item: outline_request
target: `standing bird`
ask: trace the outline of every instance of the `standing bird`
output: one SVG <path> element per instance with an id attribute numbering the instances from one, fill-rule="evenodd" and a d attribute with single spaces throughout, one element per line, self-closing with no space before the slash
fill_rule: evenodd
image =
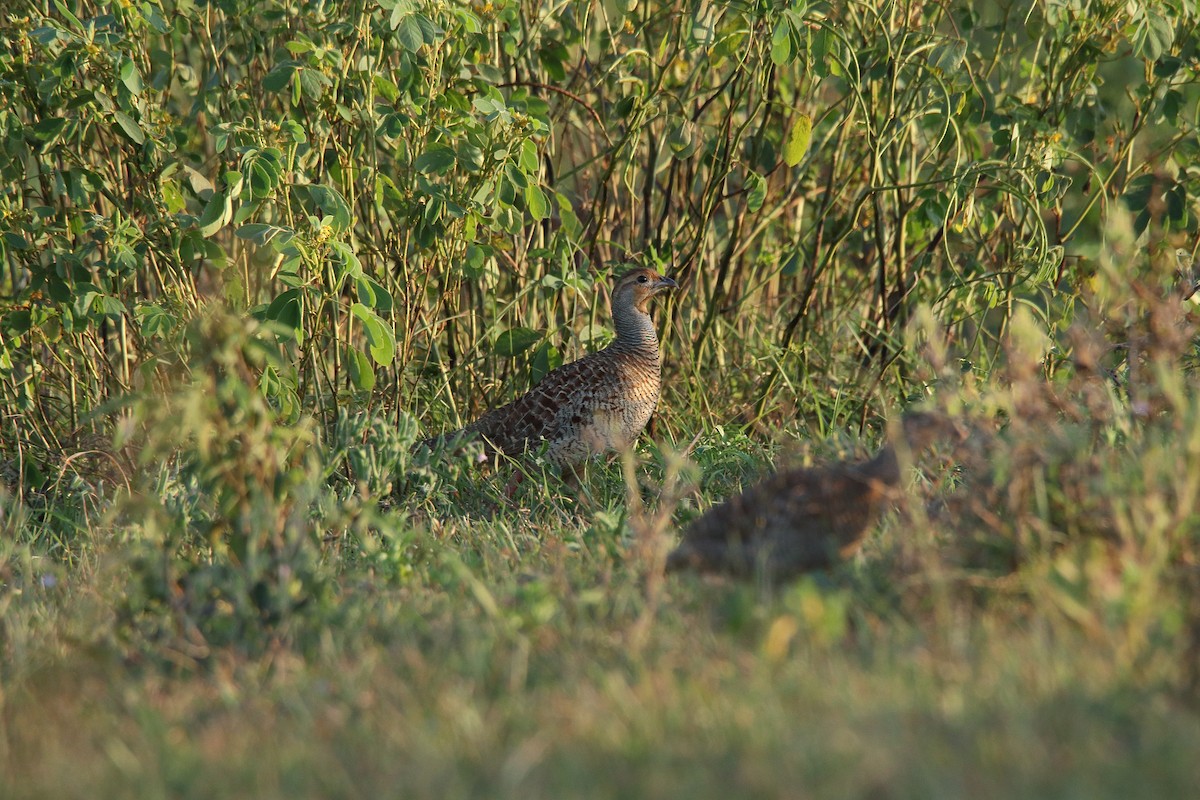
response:
<path id="1" fill-rule="evenodd" d="M 480 437 L 489 452 L 514 456 L 537 448 L 545 441 L 547 459 L 561 468 L 572 468 L 593 454 L 630 447 L 645 427 L 655 409 L 660 393 L 660 354 L 656 332 L 647 309 L 653 296 L 677 286 L 675 281 L 647 268 L 636 268 L 622 275 L 613 287 L 611 304 L 616 337 L 608 347 L 551 371 L 534 388 L 505 406 L 490 411 L 463 429 L 418 442 L 414 450 L 462 438 Z"/>
<path id="2" fill-rule="evenodd" d="M 787 579 L 808 571 L 827 567 L 854 554 L 887 502 L 895 496 L 901 480 L 901 467 L 894 444 L 887 444 L 870 460 L 809 469 L 799 468 L 778 472 L 705 513 L 690 524 L 677 548 L 667 556 L 666 571 L 685 569 L 748 576 L 758 574 L 773 580 Z M 947 417 L 931 412 L 912 412 L 903 416 L 902 433 L 910 453 L 919 453 L 943 435 L 962 436 L 961 429 Z"/>

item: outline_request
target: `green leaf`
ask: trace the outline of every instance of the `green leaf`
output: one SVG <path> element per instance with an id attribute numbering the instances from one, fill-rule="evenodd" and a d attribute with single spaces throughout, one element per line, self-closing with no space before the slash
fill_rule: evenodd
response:
<path id="1" fill-rule="evenodd" d="M 29 127 L 35 139 L 44 145 L 48 145 L 54 141 L 63 131 L 67 125 L 68 119 L 61 117 L 48 117 Z"/>
<path id="2" fill-rule="evenodd" d="M 132 60 L 127 57 L 122 59 L 118 72 L 119 77 L 121 81 L 134 97 L 142 93 L 143 85 L 140 74 Z"/>
<path id="3" fill-rule="evenodd" d="M 28 241 L 22 234 L 12 231 L 5 231 L 3 235 L 5 245 L 11 249 L 18 250 L 24 250 L 29 249 L 30 245 Z"/>
<path id="4" fill-rule="evenodd" d="M 145 143 L 145 135 L 138 123 L 126 114 L 120 111 L 115 111 L 114 116 L 118 125 L 128 138 L 139 145 Z"/>
<path id="5" fill-rule="evenodd" d="M 538 157 L 536 147 L 532 140 L 527 139 L 521 143 L 519 159 L 519 166 L 527 175 L 533 175 L 537 173 L 538 169 Z"/>
<path id="6" fill-rule="evenodd" d="M 262 246 L 273 243 L 277 250 L 291 240 L 295 235 L 294 231 L 288 228 L 259 223 L 253 223 L 240 226 L 234 235 Z"/>
<path id="7" fill-rule="evenodd" d="M 1167 221 L 1180 224 L 1187 222 L 1188 202 L 1187 193 L 1184 185 L 1180 183 L 1174 183 L 1165 193 L 1167 211 L 1166 215 Z"/>
<path id="8" fill-rule="evenodd" d="M 396 28 L 396 33 L 399 43 L 408 51 L 415 53 L 424 45 L 424 34 L 415 14 L 411 14 L 402 18 Z"/>
<path id="9" fill-rule="evenodd" d="M 159 9 L 152 6 L 148 3 L 142 3 L 139 8 L 140 14 L 157 33 L 162 34 L 166 34 L 170 28 Z"/>
<path id="10" fill-rule="evenodd" d="M 541 333 L 525 327 L 516 327 L 503 332 L 497 337 L 494 347 L 495 353 L 503 357 L 514 357 L 526 351 L 544 337 Z"/>
<path id="11" fill-rule="evenodd" d="M 65 18 L 78 30 L 82 30 L 83 26 L 79 19 L 71 12 L 61 0 L 54 0 L 54 5 L 63 16 Z"/>
<path id="12" fill-rule="evenodd" d="M 421 14 L 415 15 L 416 21 L 422 33 L 423 42 L 428 45 L 436 42 L 444 33 L 443 29 L 427 17 Z"/>
<path id="13" fill-rule="evenodd" d="M 443 144 L 434 144 L 414 160 L 414 168 L 423 173 L 433 173 L 442 174 L 455 164 L 456 160 L 455 150 L 447 145 Z"/>
<path id="14" fill-rule="evenodd" d="M 266 311 L 265 318 L 279 323 L 294 332 L 297 342 L 303 342 L 303 330 L 301 326 L 301 290 L 296 288 L 287 290 L 274 299 Z"/>
<path id="15" fill-rule="evenodd" d="M 812 129 L 812 119 L 806 114 L 798 114 L 785 143 L 783 150 L 783 156 L 785 164 L 790 167 L 796 166 L 804 157 L 810 145 Z"/>
<path id="16" fill-rule="evenodd" d="M 394 103 L 400 98 L 400 93 L 395 83 L 389 80 L 385 76 L 379 75 L 374 75 L 373 80 L 374 88 L 377 93 L 390 103 Z"/>
<path id="17" fill-rule="evenodd" d="M 337 241 L 330 241 L 329 245 L 336 259 L 344 268 L 344 274 L 356 278 L 363 276 L 363 271 L 361 263 L 357 256 L 349 245 L 343 242 Z"/>
<path id="18" fill-rule="evenodd" d="M 792 40 L 790 23 L 786 19 L 782 19 L 777 23 L 772 36 L 772 43 L 770 55 L 772 62 L 777 65 L 781 66 L 791 62 L 795 54 Z"/>
<path id="19" fill-rule="evenodd" d="M 382 313 L 389 313 L 393 305 L 393 301 L 390 293 L 383 286 L 373 279 L 366 275 L 356 278 L 356 289 L 359 300 L 370 307 Z"/>
<path id="20" fill-rule="evenodd" d="M 506 111 L 507 106 L 503 98 L 494 97 L 486 95 L 483 95 L 475 98 L 472 102 L 473 108 L 489 120 L 496 115 Z"/>
<path id="21" fill-rule="evenodd" d="M 244 203 L 239 206 L 232 219 L 233 224 L 240 225 L 256 213 L 257 213 L 261 205 L 261 201 L 255 201 Z"/>
<path id="22" fill-rule="evenodd" d="M 160 306 L 149 303 L 137 303 L 134 309 L 134 314 L 138 321 L 142 335 L 151 338 L 165 338 L 178 324 L 176 317 L 168 312 Z"/>
<path id="23" fill-rule="evenodd" d="M 227 192 L 231 197 L 240 194 L 243 186 L 244 180 L 242 173 L 237 171 L 226 171 L 223 177 L 224 183 L 227 188 Z"/>
<path id="24" fill-rule="evenodd" d="M 413 3 L 409 0 L 397 0 L 392 9 L 389 21 L 389 25 L 392 30 L 396 29 L 405 17 L 412 14 L 414 10 Z"/>
<path id="25" fill-rule="evenodd" d="M 1163 97 L 1161 108 L 1161 112 L 1162 118 L 1172 125 L 1176 125 L 1180 109 L 1184 101 L 1181 93 L 1173 89 L 1167 91 Z"/>
<path id="26" fill-rule="evenodd" d="M 1148 5 L 1142 11 L 1143 15 L 1134 32 L 1133 41 L 1135 52 L 1140 56 L 1148 61 L 1155 61 L 1171 48 L 1174 42 L 1175 32 L 1171 20 L 1154 12 Z"/>
<path id="27" fill-rule="evenodd" d="M 106 316 L 114 318 L 122 316 L 126 313 L 126 308 L 119 298 L 109 295 L 104 295 L 99 297 L 97 304 L 99 312 Z"/>
<path id="28" fill-rule="evenodd" d="M 531 369 L 531 378 L 534 383 L 538 383 L 551 371 L 562 365 L 562 357 L 558 350 L 548 341 L 544 341 L 539 345 L 532 358 Z"/>
<path id="29" fill-rule="evenodd" d="M 301 63 L 294 60 L 287 60 L 274 65 L 262 79 L 262 87 L 265 91 L 276 93 L 284 89 Z"/>
<path id="30" fill-rule="evenodd" d="M 528 176 L 513 164 L 510 163 L 505 166 L 504 173 L 513 186 L 523 190 L 530 182 Z"/>
<path id="31" fill-rule="evenodd" d="M 361 321 L 368 340 L 369 350 L 372 357 L 377 364 L 384 366 L 391 364 L 395 356 L 395 336 L 391 329 L 370 309 L 361 303 L 355 302 L 351 307 L 351 313 Z"/>
<path id="32" fill-rule="evenodd" d="M 73 307 L 77 317 L 87 317 L 91 312 L 94 300 L 101 295 L 101 290 L 95 284 L 85 282 L 75 285 L 73 292 Z"/>
<path id="33" fill-rule="evenodd" d="M 201 235 L 206 238 L 212 236 L 229 222 L 232 216 L 232 199 L 222 190 L 221 192 L 214 192 L 208 201 L 197 223 Z"/>
<path id="34" fill-rule="evenodd" d="M 351 383 L 359 390 L 368 392 L 372 390 L 377 382 L 372 363 L 365 354 L 358 350 L 351 348 L 347 350 L 347 362 Z"/>
<path id="35" fill-rule="evenodd" d="M 331 80 L 322 73 L 310 68 L 300 68 L 297 73 L 298 80 L 296 84 L 310 100 L 319 100 L 323 95 L 325 89 L 331 86 Z M 293 97 L 295 98 L 295 88 Z"/>
<path id="36" fill-rule="evenodd" d="M 784 263 L 781 274 L 789 277 L 798 274 L 802 265 L 801 250 L 797 249 L 792 251 L 788 258 Z"/>
<path id="37" fill-rule="evenodd" d="M 484 158 L 482 149 L 468 141 L 464 140 L 459 143 L 455 153 L 458 164 L 462 165 L 468 172 L 478 172 L 484 165 Z"/>
<path id="38" fill-rule="evenodd" d="M 936 47 L 930 52 L 929 63 L 943 74 L 948 74 L 958 70 L 964 59 L 966 52 L 966 41 L 955 39 Z"/>
<path id="39" fill-rule="evenodd" d="M 460 264 L 460 270 L 465 277 L 470 280 L 476 280 L 484 274 L 484 268 L 489 257 L 493 255 L 492 247 L 471 242 L 467 247 L 464 259 Z"/>
<path id="40" fill-rule="evenodd" d="M 171 214 L 176 214 L 182 211 L 186 208 L 186 202 L 176 182 L 170 179 L 163 179 L 161 185 L 162 199 L 168 210 Z"/>
<path id="41" fill-rule="evenodd" d="M 342 233 L 350 228 L 352 221 L 351 211 L 347 202 L 337 189 L 323 184 L 315 184 L 308 187 L 309 196 L 312 200 L 324 213 L 332 218 L 335 232 Z"/>
<path id="42" fill-rule="evenodd" d="M 695 150 L 695 125 L 690 119 L 680 118 L 668 131 L 667 144 L 675 157 L 682 160 L 688 158 Z"/>
<path id="43" fill-rule="evenodd" d="M 1122 200 L 1129 209 L 1134 212 L 1145 210 L 1150 201 L 1152 192 L 1155 185 L 1156 179 L 1154 175 L 1141 175 L 1128 182 L 1123 193 Z"/>
<path id="44" fill-rule="evenodd" d="M 32 317 L 31 312 L 27 309 L 22 309 L 10 312 L 3 317 L 3 322 L 6 332 L 18 337 L 29 331 L 32 325 Z"/>
<path id="45" fill-rule="evenodd" d="M 763 177 L 756 172 L 750 172 L 747 176 L 746 182 L 747 196 L 747 204 L 748 210 L 752 213 L 757 212 L 762 206 L 766 196 L 766 182 Z"/>
<path id="46" fill-rule="evenodd" d="M 548 213 L 548 203 L 546 198 L 540 187 L 531 182 L 526 188 L 524 194 L 526 206 L 534 220 L 539 221 L 545 219 Z"/>
<path id="47" fill-rule="evenodd" d="M 553 82 L 557 83 L 565 80 L 566 74 L 564 66 L 564 61 L 567 53 L 566 48 L 557 42 L 553 42 L 549 45 L 544 46 L 538 50 L 538 57 L 541 65 Z"/>

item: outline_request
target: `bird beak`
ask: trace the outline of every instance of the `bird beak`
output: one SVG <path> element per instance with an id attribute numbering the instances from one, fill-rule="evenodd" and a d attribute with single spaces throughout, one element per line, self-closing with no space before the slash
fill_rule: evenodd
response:
<path id="1" fill-rule="evenodd" d="M 659 279 L 655 285 L 655 289 L 658 291 L 675 288 L 678 286 L 675 280 L 667 277 L 663 277 Z"/>

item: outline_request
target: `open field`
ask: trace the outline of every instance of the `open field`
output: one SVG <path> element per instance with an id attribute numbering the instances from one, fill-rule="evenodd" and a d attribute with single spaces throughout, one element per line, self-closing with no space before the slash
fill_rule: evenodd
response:
<path id="1" fill-rule="evenodd" d="M 1196 236 L 1200 197 L 1200 16 L 1185 2 L 562 2 L 15 0 L 0 14 L 0 480 L 0 797 L 544 797 L 1185 798 L 1200 791 L 1200 313 Z M 866 457 L 905 408 L 939 409 L 968 433 L 905 462 L 904 494 L 847 562 L 780 584 L 662 571 L 666 554 L 690 520 L 776 468 Z M 414 441 L 464 424 L 612 339 L 607 289 L 628 264 L 649 265 L 680 283 L 651 310 L 662 346 L 663 391 L 654 420 L 631 453 L 589 461 L 576 484 L 536 457 L 481 466 L 477 450 L 413 454 Z"/>

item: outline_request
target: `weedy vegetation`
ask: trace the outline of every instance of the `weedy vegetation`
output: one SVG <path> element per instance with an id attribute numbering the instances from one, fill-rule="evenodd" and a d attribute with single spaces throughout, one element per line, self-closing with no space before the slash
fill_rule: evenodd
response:
<path id="1" fill-rule="evenodd" d="M 0 7 L 0 636 L 0 793 L 7 797 L 608 797 L 613 796 L 1186 797 L 1200 784 L 1200 401 L 1193 258 L 1200 200 L 1200 15 L 1184 0 L 762 2 L 359 0 L 11 0 Z M 960 416 L 971 436 L 914 464 L 907 494 L 851 563 L 776 587 L 661 572 L 678 527 L 774 467 L 860 456 L 879 445 L 888 418 L 916 405 Z M 536 460 L 484 468 L 471 450 L 443 457 L 409 453 L 417 438 L 455 427 L 609 339 L 605 287 L 631 261 L 671 274 L 683 287 L 655 310 L 664 351 L 664 392 L 655 421 L 632 454 L 589 464 L 575 487 Z"/>

